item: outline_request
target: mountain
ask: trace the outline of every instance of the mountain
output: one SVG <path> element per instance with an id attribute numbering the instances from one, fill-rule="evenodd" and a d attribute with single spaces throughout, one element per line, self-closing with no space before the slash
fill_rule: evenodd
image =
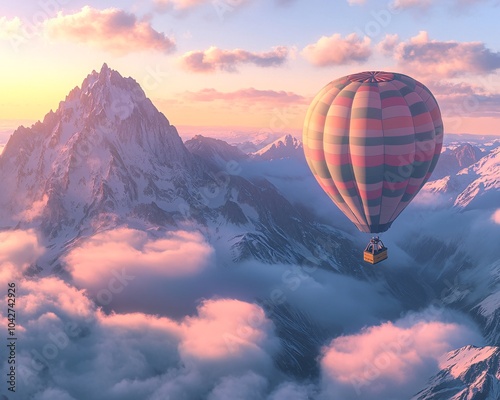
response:
<path id="1" fill-rule="evenodd" d="M 241 161 L 247 159 L 248 155 L 246 154 L 237 147 L 222 140 L 201 136 L 203 135 L 197 135 L 184 143 L 187 149 L 193 154 L 197 155 L 218 167 L 225 168 L 229 162 Z"/>
<path id="2" fill-rule="evenodd" d="M 462 143 L 452 147 L 444 148 L 441 154 L 437 165 L 432 175 L 432 179 L 434 180 L 442 178 L 446 176 L 454 175 L 463 168 L 466 168 L 475 163 L 488 152 L 482 152 L 480 148 L 469 143 Z"/>
<path id="3" fill-rule="evenodd" d="M 430 381 L 428 387 L 417 394 L 412 400 L 498 400 L 500 397 L 500 347 L 486 347 L 480 348 L 472 346 L 467 346 L 460 349 L 450 352 L 441 360 L 440 365 L 441 371 L 434 377 Z"/>
<path id="4" fill-rule="evenodd" d="M 57 110 L 49 112 L 42 121 L 28 128 L 21 127 L 14 132 L 0 158 L 0 172 L 5 186 L 0 195 L 0 227 L 40 227 L 47 246 L 51 248 L 49 265 L 59 269 L 58 258 L 81 238 L 118 226 L 131 224 L 147 229 L 151 227 L 174 229 L 187 225 L 202 232 L 215 247 L 223 249 L 217 254 L 225 258 L 222 262 L 237 262 L 247 259 L 256 259 L 266 263 L 284 263 L 313 264 L 351 274 L 365 275 L 356 249 L 348 235 L 329 226 L 323 225 L 288 201 L 268 180 L 256 177 L 249 180 L 242 175 L 237 163 L 228 165 L 225 160 L 244 159 L 245 154 L 224 142 L 199 136 L 184 145 L 176 130 L 146 96 L 135 80 L 124 77 L 104 64 L 99 73 L 94 71 L 61 102 Z"/>
<path id="5" fill-rule="evenodd" d="M 124 78 L 104 64 L 99 73 L 93 71 L 83 82 L 81 87 L 74 88 L 55 112 L 49 112 L 42 122 L 38 122 L 30 128 L 21 127 L 15 131 L 6 146 L 0 160 L 0 173 L 3 177 L 6 189 L 0 194 L 0 202 L 5 217 L 10 215 L 15 223 L 41 216 L 45 233 L 52 236 L 59 234 L 65 227 L 77 226 L 88 217 L 118 214 L 120 209 L 131 209 L 135 205 L 146 200 L 147 194 L 162 193 L 165 198 L 168 191 L 175 191 L 187 185 L 187 176 L 198 178 L 202 176 L 201 170 L 183 144 L 176 130 L 146 97 L 139 85 L 132 78 Z"/>
<path id="6" fill-rule="evenodd" d="M 273 160 L 291 158 L 303 157 L 303 147 L 301 141 L 288 134 L 278 139 L 272 143 L 257 151 L 251 155 L 262 160 Z"/>
<path id="7" fill-rule="evenodd" d="M 498 173 L 500 169 L 500 147 L 496 147 L 488 154 L 482 157 L 476 162 L 465 168 L 459 170 L 458 172 L 436 180 L 430 181 L 424 186 L 423 191 L 426 192 L 444 195 L 454 207 L 464 210 L 478 208 L 492 208 L 497 207 L 500 202 L 500 177 Z M 465 160 L 470 161 L 470 158 L 466 158 Z"/>

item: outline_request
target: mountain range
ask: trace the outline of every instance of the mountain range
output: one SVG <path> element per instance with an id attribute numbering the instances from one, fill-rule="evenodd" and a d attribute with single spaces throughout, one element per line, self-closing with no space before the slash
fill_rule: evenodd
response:
<path id="1" fill-rule="evenodd" d="M 419 400 L 479 400 L 499 398 L 500 292 L 500 264 L 490 259 L 478 264 L 456 236 L 439 236 L 427 228 L 407 241 L 404 227 L 397 228 L 396 254 L 403 254 L 400 263 L 405 268 L 371 269 L 363 265 L 360 255 L 365 238 L 353 231 L 340 213 L 322 193 L 308 169 L 300 140 L 289 135 L 247 153 L 221 140 L 197 135 L 183 143 L 176 129 L 146 96 L 135 80 L 124 77 L 104 64 L 99 72 L 94 71 L 60 103 L 58 108 L 30 127 L 20 127 L 12 135 L 0 157 L 0 170 L 3 186 L 0 196 L 0 226 L 6 229 L 39 227 L 48 252 L 30 271 L 36 274 L 65 273 L 60 259 L 86 238 L 118 226 L 133 226 L 151 233 L 189 227 L 203 233 L 208 242 L 216 248 L 218 263 L 233 266 L 248 260 L 256 260 L 262 263 L 311 266 L 364 281 L 379 283 L 409 310 L 416 310 L 431 302 L 453 277 L 460 277 L 461 283 L 447 294 L 445 306 L 464 311 L 481 327 L 487 346 L 457 349 L 445 355 L 440 365 L 441 370 L 415 398 Z M 445 147 L 433 179 L 422 190 L 423 195 L 438 200 L 443 213 L 463 216 L 470 212 L 494 212 L 500 203 L 500 143 L 499 139 L 485 147 L 464 143 Z M 286 349 L 276 361 L 286 372 L 305 377 L 315 376 L 315 360 L 324 341 L 324 332 L 306 331 L 311 321 L 298 311 L 283 306 L 271 314 Z"/>

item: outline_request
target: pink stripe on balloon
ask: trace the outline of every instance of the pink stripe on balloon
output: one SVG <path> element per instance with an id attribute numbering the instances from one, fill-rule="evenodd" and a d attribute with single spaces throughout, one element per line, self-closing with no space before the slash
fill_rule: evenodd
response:
<path id="1" fill-rule="evenodd" d="M 411 128 L 413 131 L 413 122 L 412 117 L 408 115 L 409 116 L 401 116 L 393 118 L 384 119 L 383 124 L 384 130 L 391 130 L 405 128 Z M 390 135 L 392 136 L 401 136 L 397 134 L 396 134 Z"/>
<path id="2" fill-rule="evenodd" d="M 409 153 L 405 154 L 404 153 L 400 154 L 385 154 L 384 157 L 384 163 L 390 166 L 398 166 L 407 165 L 413 162 L 414 160 L 414 155 L 413 153 Z"/>
<path id="3" fill-rule="evenodd" d="M 351 119 L 350 129 L 357 129 L 362 130 L 366 129 L 373 130 L 382 130 L 382 124 L 381 120 L 375 119 L 358 119 L 354 118 L 356 119 Z"/>
<path id="4" fill-rule="evenodd" d="M 360 196 L 364 199 L 370 200 L 374 200 L 380 198 L 382 194 L 382 189 L 377 190 L 373 191 L 366 191 L 359 188 L 358 188 Z"/>
<path id="5" fill-rule="evenodd" d="M 395 181 L 395 182 L 385 180 L 383 183 L 384 190 L 385 189 L 394 191 L 399 190 L 405 188 L 408 182 L 408 179 L 398 182 Z"/>
<path id="6" fill-rule="evenodd" d="M 405 103 L 404 105 L 391 106 L 385 107 L 382 110 L 382 117 L 384 120 L 390 118 L 396 118 L 402 116 L 406 116 L 410 117 L 412 115 L 411 114 L 408 108 Z"/>
<path id="7" fill-rule="evenodd" d="M 321 149 L 314 149 L 308 148 L 307 153 L 307 157 L 314 161 L 321 161 L 325 160 L 325 154 L 323 150 Z"/>
<path id="8" fill-rule="evenodd" d="M 353 166 L 362 167 L 373 167 L 380 166 L 384 164 L 384 157 L 383 153 L 378 155 L 371 156 L 365 155 L 351 155 L 352 164 Z"/>
<path id="9" fill-rule="evenodd" d="M 338 190 L 342 190 L 346 191 L 355 187 L 357 187 L 356 186 L 354 181 L 345 181 L 347 182 L 340 181 L 336 181 L 335 183 L 338 189 Z"/>
<path id="10" fill-rule="evenodd" d="M 325 152 L 324 154 L 326 163 L 329 165 L 333 166 L 337 166 L 346 165 L 351 163 L 351 158 L 349 154 L 348 153 L 340 154 L 332 154 Z"/>

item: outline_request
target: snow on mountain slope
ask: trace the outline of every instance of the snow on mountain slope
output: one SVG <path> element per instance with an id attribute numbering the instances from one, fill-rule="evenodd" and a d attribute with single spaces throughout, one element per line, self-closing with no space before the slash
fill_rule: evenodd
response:
<path id="1" fill-rule="evenodd" d="M 472 178 L 472 182 L 458 195 L 454 203 L 455 207 L 463 208 L 485 208 L 498 206 L 500 203 L 500 148 L 495 148 L 490 154 L 468 168 L 460 171 L 457 175 L 458 177 L 465 176 Z"/>
<path id="2" fill-rule="evenodd" d="M 217 139 L 201 136 L 203 135 L 197 135 L 184 143 L 187 149 L 193 154 L 195 154 L 201 157 L 207 161 L 211 161 L 214 165 L 221 168 L 225 168 L 228 162 L 238 162 L 248 158 L 247 154 L 241 151 L 238 147 L 231 145 L 224 141 Z"/>
<path id="3" fill-rule="evenodd" d="M 468 143 L 462 143 L 452 147 L 444 148 L 440 156 L 440 158 L 431 178 L 433 180 L 440 179 L 447 176 L 454 175 L 463 168 L 466 168 L 475 163 L 484 156 L 488 152 L 482 152 L 479 147 Z"/>
<path id="4" fill-rule="evenodd" d="M 428 387 L 417 394 L 413 400 L 498 400 L 500 397 L 500 348 L 496 347 L 486 347 L 480 348 L 472 346 L 466 346 L 466 347 L 450 352 L 444 356 L 440 362 L 441 371 L 430 381 Z"/>
<path id="5" fill-rule="evenodd" d="M 456 173 L 437 180 L 430 181 L 424 186 L 423 191 L 432 194 L 438 194 L 445 195 L 454 207 L 464 210 L 468 210 L 478 208 L 496 208 L 500 202 L 500 146 L 491 151 L 488 155 L 482 157 L 478 161 L 466 168 L 462 169 Z"/>
<path id="6" fill-rule="evenodd" d="M 301 141 L 289 134 L 280 138 L 256 152 L 252 153 L 252 156 L 257 157 L 264 160 L 272 160 L 288 158 L 297 158 L 297 155 L 303 155 L 303 147 Z"/>
<path id="7" fill-rule="evenodd" d="M 10 218 L 13 223 L 27 219 L 24 210 L 28 209 L 32 218 L 43 212 L 45 230 L 56 235 L 65 225 L 77 224 L 86 216 L 99 213 L 114 212 L 121 208 L 130 208 L 133 203 L 146 201 L 147 193 L 159 192 L 160 185 L 164 194 L 169 190 L 173 191 L 188 175 L 196 177 L 201 175 L 191 155 L 184 146 L 174 127 L 170 125 L 165 116 L 158 111 L 133 79 L 121 77 L 120 73 L 110 70 L 105 63 L 100 72 L 94 72 L 85 79 L 81 87 L 73 89 L 56 111 L 48 113 L 42 122 L 38 122 L 30 128 L 21 127 L 15 131 L 6 146 L 0 160 L 0 173 L 6 186 L 0 197 L 4 220 Z"/>

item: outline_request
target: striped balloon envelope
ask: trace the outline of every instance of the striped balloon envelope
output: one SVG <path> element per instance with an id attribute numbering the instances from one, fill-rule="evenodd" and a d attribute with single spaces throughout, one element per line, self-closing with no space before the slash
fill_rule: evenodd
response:
<path id="1" fill-rule="evenodd" d="M 386 231 L 428 180 L 436 165 L 441 151 L 443 139 L 443 124 L 439 107 L 432 93 L 421 83 L 406 75 L 379 71 L 371 71 L 346 76 L 333 81 L 327 85 L 316 95 L 309 108 L 305 119 L 303 133 L 303 147 L 308 164 L 319 184 L 343 213 L 363 232 L 377 233 Z"/>

